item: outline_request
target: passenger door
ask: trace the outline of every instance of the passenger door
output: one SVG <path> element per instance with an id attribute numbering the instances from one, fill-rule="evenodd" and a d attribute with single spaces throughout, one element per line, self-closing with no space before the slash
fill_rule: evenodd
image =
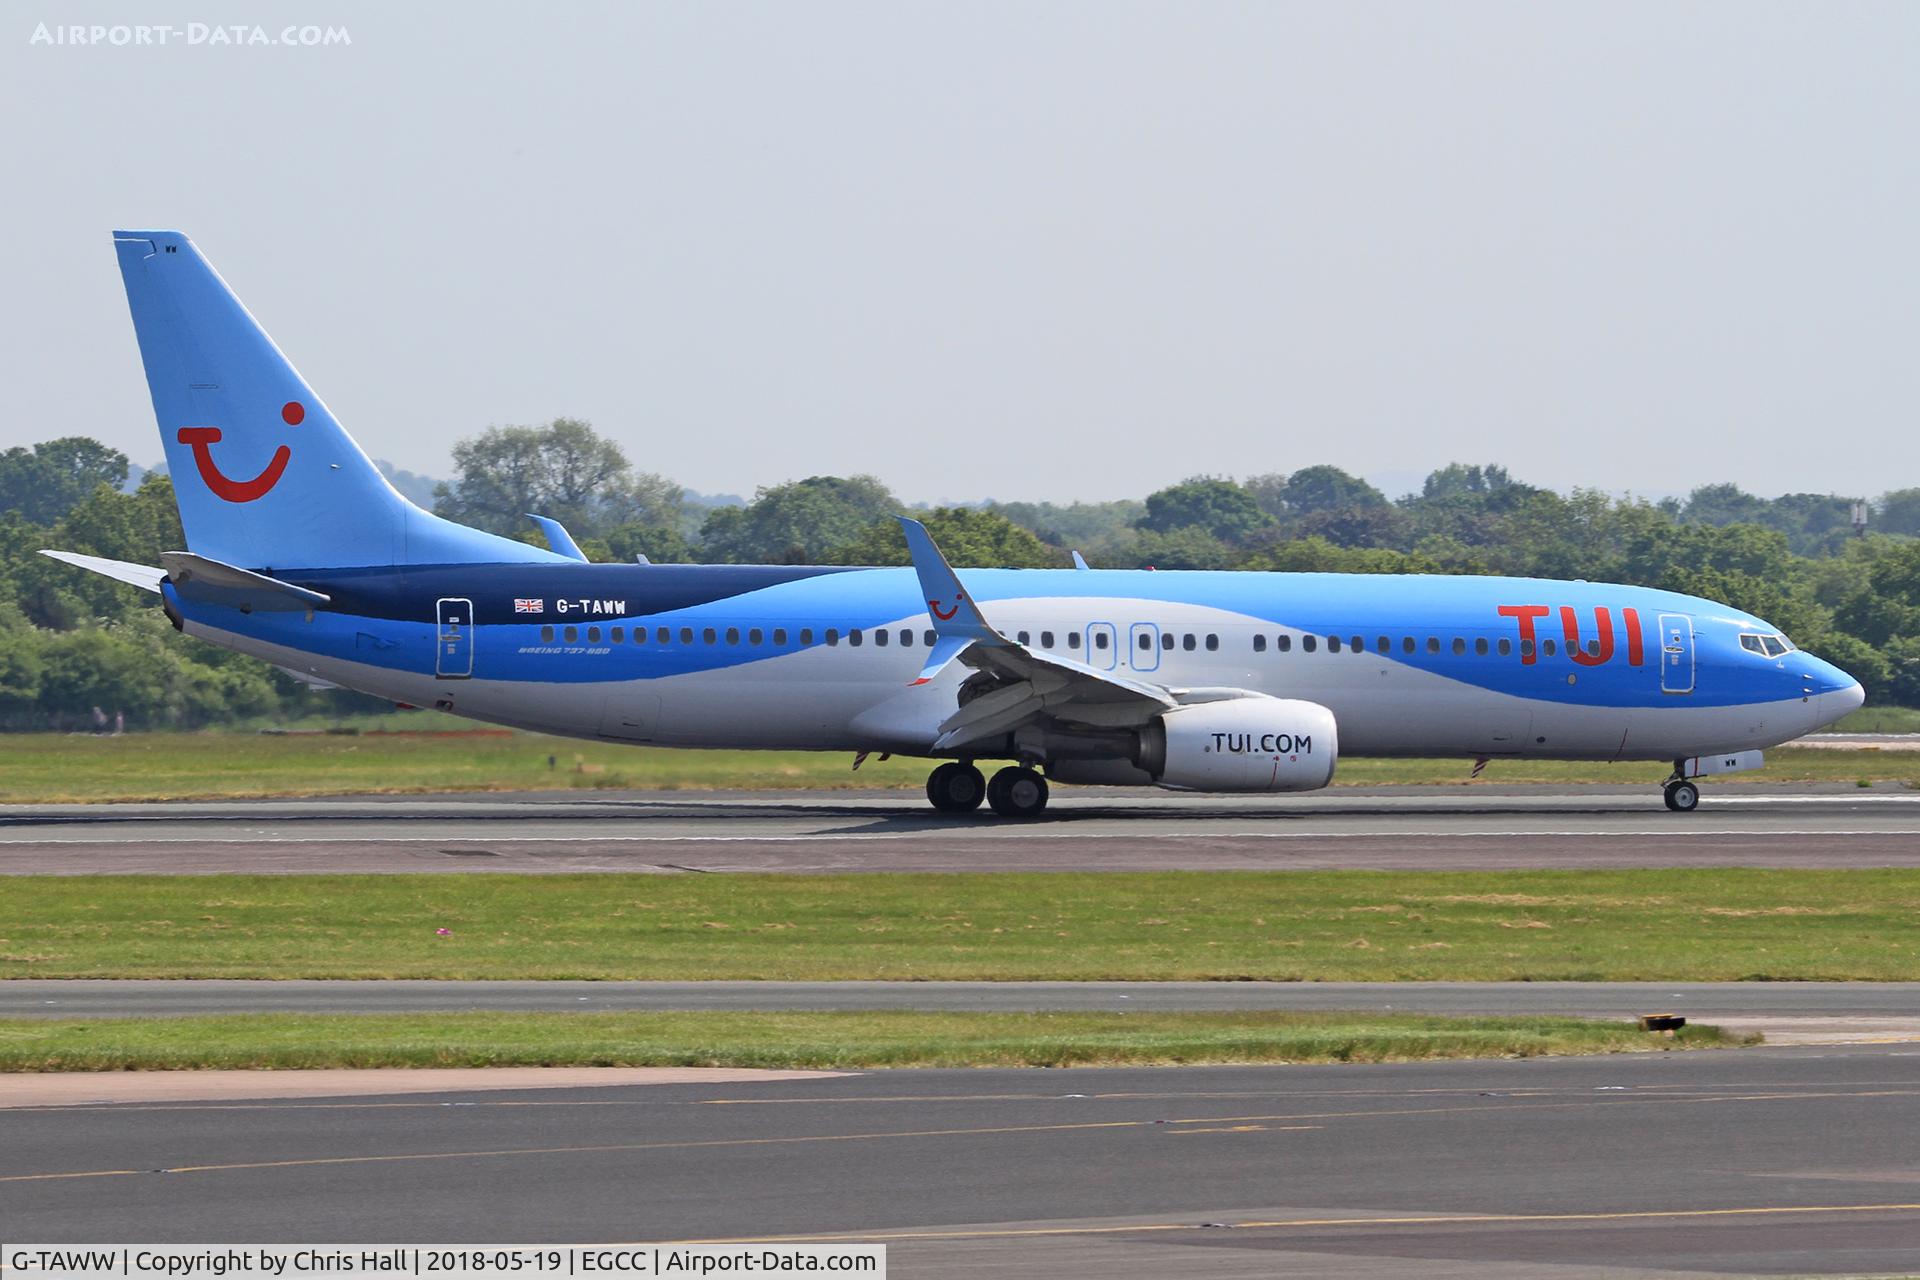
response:
<path id="1" fill-rule="evenodd" d="M 444 679 L 468 678 L 472 675 L 473 659 L 472 637 L 473 625 L 471 600 L 463 598 L 440 598 L 436 607 L 436 677 Z"/>
<path id="2" fill-rule="evenodd" d="M 1690 694 L 1695 688 L 1695 657 L 1694 634 L 1691 616 L 1681 614 L 1660 614 L 1659 618 L 1661 641 L 1661 675 L 1663 692 L 1670 694 Z"/>

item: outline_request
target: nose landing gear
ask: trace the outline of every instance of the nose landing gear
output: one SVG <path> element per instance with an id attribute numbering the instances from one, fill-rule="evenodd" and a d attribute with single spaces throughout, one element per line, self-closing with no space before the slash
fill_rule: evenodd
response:
<path id="1" fill-rule="evenodd" d="M 1671 779 L 1664 784 L 1664 802 L 1668 809 L 1677 812 L 1692 812 L 1697 806 L 1700 799 L 1699 787 L 1688 779 Z"/>

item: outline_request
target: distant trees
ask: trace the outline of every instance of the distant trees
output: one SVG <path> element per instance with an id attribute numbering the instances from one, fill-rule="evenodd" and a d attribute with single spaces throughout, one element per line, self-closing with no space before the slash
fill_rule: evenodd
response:
<path id="1" fill-rule="evenodd" d="M 436 489 L 435 514 L 501 535 L 525 538 L 530 528 L 529 513 L 559 520 L 578 541 L 599 537 L 622 526 L 678 530 L 685 494 L 680 486 L 653 473 L 636 472 L 618 444 L 597 434 L 587 421 L 559 417 L 544 426 L 496 426 L 456 443 L 452 454 L 457 476 Z"/>
<path id="2" fill-rule="evenodd" d="M 48 524 L 58 519 L 78 501 L 103 484 L 117 489 L 127 482 L 130 462 L 124 454 L 86 437 L 65 437 L 23 448 L 15 447 L 0 453 L 0 511 L 15 513 L 31 523 Z"/>
<path id="3" fill-rule="evenodd" d="M 880 480 L 868 474 L 849 477 L 816 476 L 758 491 L 753 501 L 745 507 L 712 508 L 701 529 L 701 545 L 708 558 L 735 563 L 821 563 L 837 548 L 858 540 L 872 523 L 899 510 L 900 503 Z"/>

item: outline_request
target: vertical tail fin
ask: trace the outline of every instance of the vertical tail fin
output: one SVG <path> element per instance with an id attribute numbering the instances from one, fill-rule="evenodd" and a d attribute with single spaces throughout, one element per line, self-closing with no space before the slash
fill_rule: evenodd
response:
<path id="1" fill-rule="evenodd" d="M 228 563 L 262 568 L 379 566 L 414 563 L 470 563 L 561 560 L 552 553 L 446 521 L 414 506 L 393 489 L 189 239 L 174 231 L 115 231 L 115 248 L 189 547 L 196 553 Z"/>

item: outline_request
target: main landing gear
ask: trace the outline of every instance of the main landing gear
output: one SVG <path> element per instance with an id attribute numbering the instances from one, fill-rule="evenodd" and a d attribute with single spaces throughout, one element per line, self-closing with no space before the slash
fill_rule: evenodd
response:
<path id="1" fill-rule="evenodd" d="M 964 813 L 976 809 L 988 795 L 988 786 L 981 772 L 969 762 L 949 762 L 940 765 L 933 770 L 927 781 L 926 790 L 929 801 L 937 811 L 949 813 Z"/>
<path id="2" fill-rule="evenodd" d="M 1688 779 L 1671 779 L 1664 784 L 1664 801 L 1668 809 L 1677 812 L 1692 812 L 1697 806 L 1700 799 L 1699 787 Z"/>
<path id="3" fill-rule="evenodd" d="M 944 813 L 966 813 L 978 808 L 983 800 L 1000 816 L 1011 818 L 1031 818 L 1040 814 L 1046 806 L 1049 790 L 1046 780 L 1037 770 L 1011 765 L 998 771 L 989 782 L 970 761 L 944 763 L 932 771 L 926 785 L 928 799 L 935 809 Z"/>

